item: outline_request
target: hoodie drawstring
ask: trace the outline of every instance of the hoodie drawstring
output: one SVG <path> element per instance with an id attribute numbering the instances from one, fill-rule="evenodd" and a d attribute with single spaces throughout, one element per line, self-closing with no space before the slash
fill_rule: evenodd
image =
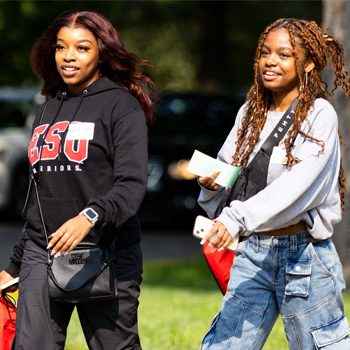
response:
<path id="1" fill-rule="evenodd" d="M 69 124 L 64 133 L 62 134 L 59 147 L 58 161 L 60 164 L 60 157 L 62 150 L 62 141 L 65 141 L 67 133 L 68 133 L 69 128 L 70 124 L 74 121 L 79 109 L 80 109 L 81 103 L 82 105 L 83 98 L 87 95 L 88 91 L 86 90 L 84 90 L 80 100 L 78 106 L 75 111 L 71 120 L 69 123 Z"/>
<path id="2" fill-rule="evenodd" d="M 37 174 L 36 177 L 38 184 L 39 182 L 40 172 L 39 172 L 41 160 L 41 151 L 43 146 L 45 142 L 45 139 L 50 128 L 53 125 L 57 118 L 59 114 L 63 104 L 63 102 L 66 98 L 66 92 L 63 92 L 59 106 L 55 116 L 53 119 L 53 121 L 46 130 L 42 138 L 42 142 L 40 144 L 38 140 L 38 142 L 37 147 L 39 151 L 39 160 L 37 163 L 37 167 L 33 166 L 33 170 L 36 172 L 33 171 L 34 175 Z M 39 121 L 38 125 L 40 125 L 42 120 L 44 116 L 45 108 L 43 112 Z"/>

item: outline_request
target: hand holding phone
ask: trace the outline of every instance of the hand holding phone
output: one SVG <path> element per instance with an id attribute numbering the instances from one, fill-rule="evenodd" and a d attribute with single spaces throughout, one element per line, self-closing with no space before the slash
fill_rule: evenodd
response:
<path id="1" fill-rule="evenodd" d="M 207 234 L 214 225 L 215 223 L 214 221 L 210 219 L 203 216 L 197 216 L 194 227 L 193 233 L 194 237 L 198 238 L 199 239 L 204 239 Z M 237 248 L 239 240 L 239 235 L 237 235 L 235 239 L 225 248 L 232 251 L 235 251 Z M 210 240 L 214 239 L 216 235 L 216 233 L 215 233 L 211 236 Z"/>

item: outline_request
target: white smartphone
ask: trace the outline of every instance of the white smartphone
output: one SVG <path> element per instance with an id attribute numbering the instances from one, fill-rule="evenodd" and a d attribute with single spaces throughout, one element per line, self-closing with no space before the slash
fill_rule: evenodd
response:
<path id="1" fill-rule="evenodd" d="M 198 238 L 199 239 L 203 239 L 207 234 L 213 226 L 215 223 L 214 221 L 206 217 L 202 216 L 198 215 L 200 216 L 197 216 L 195 222 L 193 232 L 194 237 Z M 227 249 L 233 251 L 235 251 L 239 242 L 239 235 L 237 235 L 236 239 L 229 244 L 226 248 Z M 210 240 L 214 239 L 216 235 L 216 233 L 215 233 L 211 236 Z"/>
<path id="2" fill-rule="evenodd" d="M 13 279 L 12 280 L 5 284 L 1 286 L 0 287 L 1 290 L 4 291 L 8 288 L 16 284 L 18 284 L 19 279 L 18 277 Z"/>

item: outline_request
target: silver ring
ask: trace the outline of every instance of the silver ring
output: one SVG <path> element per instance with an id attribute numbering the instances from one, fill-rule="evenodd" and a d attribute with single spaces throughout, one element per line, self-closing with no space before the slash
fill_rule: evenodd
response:
<path id="1" fill-rule="evenodd" d="M 70 238 L 68 234 L 66 233 L 64 233 L 64 236 L 67 236 L 68 240 Z"/>

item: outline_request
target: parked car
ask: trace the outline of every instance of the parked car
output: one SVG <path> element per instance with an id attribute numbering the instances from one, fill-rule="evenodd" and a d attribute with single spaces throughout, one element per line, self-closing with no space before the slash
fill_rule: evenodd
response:
<path id="1" fill-rule="evenodd" d="M 20 216 L 22 211 L 26 196 L 28 184 L 28 162 L 27 151 L 31 135 L 31 127 L 36 109 L 44 100 L 43 96 L 39 94 L 40 88 L 36 87 L 30 88 L 0 88 L 0 211 L 8 211 L 11 216 Z"/>
<path id="2" fill-rule="evenodd" d="M 228 95 L 195 93 L 167 93 L 162 95 L 159 111 L 155 123 L 149 126 L 149 174 L 147 191 L 139 212 L 139 216 L 143 225 L 167 224 L 176 225 L 192 223 L 197 214 L 203 213 L 197 203 L 199 188 L 195 175 L 186 171 L 190 159 L 195 149 L 215 157 L 233 125 L 239 108 L 244 102 L 244 95 L 240 94 Z M 10 213 L 20 217 L 26 196 L 28 184 L 28 169 L 29 165 L 27 151 L 31 135 L 31 128 L 37 108 L 44 102 L 43 96 L 39 94 L 40 88 L 2 88 L 0 92 L 0 211 L 8 209 Z"/>
<path id="3" fill-rule="evenodd" d="M 149 128 L 149 175 L 147 192 L 139 212 L 139 216 L 143 224 L 168 223 L 172 226 L 193 223 L 195 216 L 204 213 L 197 203 L 199 192 L 196 176 L 186 170 L 194 150 L 198 150 L 215 158 L 218 152 L 234 124 L 236 115 L 245 99 L 245 93 L 229 95 L 196 93 L 169 93 L 163 95 L 156 121 Z"/>

